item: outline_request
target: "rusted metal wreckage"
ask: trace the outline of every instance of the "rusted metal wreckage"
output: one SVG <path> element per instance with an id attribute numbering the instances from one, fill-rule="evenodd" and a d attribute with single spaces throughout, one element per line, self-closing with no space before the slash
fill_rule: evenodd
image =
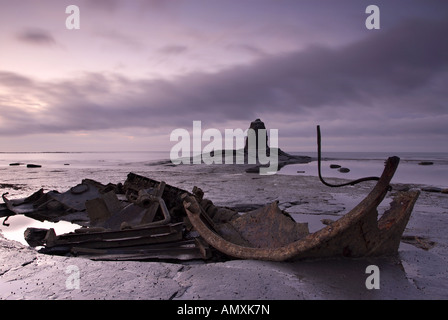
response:
<path id="1" fill-rule="evenodd" d="M 192 224 L 201 235 L 211 246 L 228 255 L 236 258 L 280 261 L 309 258 L 345 256 L 350 257 L 389 255 L 397 252 L 401 238 L 410 216 L 419 192 L 415 191 L 402 192 L 395 196 L 390 208 L 378 219 L 377 207 L 385 197 L 389 189 L 389 183 L 398 165 L 399 160 L 396 156 L 388 159 L 384 172 L 376 185 L 366 198 L 348 213 L 321 230 L 311 234 L 307 234 L 283 241 L 267 241 L 263 243 L 256 243 L 251 246 L 240 245 L 226 239 L 217 232 L 207 226 L 201 216 L 206 215 L 194 197 L 186 197 L 184 205 L 189 218 Z M 283 215 L 275 202 L 256 213 L 248 213 L 250 220 L 254 216 L 260 217 L 259 221 L 268 221 L 267 226 L 268 230 L 277 223 L 276 217 Z M 290 224 L 285 227 L 275 228 L 279 235 L 284 234 L 291 235 Z M 242 234 L 246 228 L 245 224 L 250 223 L 248 219 L 239 230 Z M 266 237 L 271 234 L 262 232 L 257 237 Z M 253 232 L 259 232 L 256 226 Z M 271 217 L 270 221 L 264 217 Z M 249 231 L 252 236 L 256 234 Z"/>
<path id="2" fill-rule="evenodd" d="M 129 174 L 124 184 L 102 184 L 93 180 L 86 179 L 80 184 L 63 193 L 52 191 L 44 193 L 42 189 L 25 199 L 10 200 L 3 194 L 4 203 L 0 208 L 0 216 L 6 217 L 17 214 L 22 214 L 38 220 L 58 221 L 66 220 L 83 226 L 73 232 L 57 236 L 54 230 L 28 228 L 25 232 L 25 238 L 31 247 L 41 247 L 40 252 L 49 254 L 81 256 L 95 260 L 138 260 L 173 259 L 177 260 L 229 258 L 282 261 L 311 258 L 334 257 L 358 257 L 388 255 L 397 253 L 401 238 L 419 194 L 418 191 L 397 192 L 389 209 L 378 219 L 377 208 L 390 190 L 390 182 L 399 164 L 399 158 L 391 157 L 387 161 L 382 175 L 366 198 L 344 216 L 316 232 L 309 234 L 307 224 L 296 223 L 288 213 L 279 209 L 277 201 L 264 207 L 242 214 L 229 208 L 217 207 L 210 200 L 204 199 L 202 190 L 196 187 L 190 192 L 133 173 Z"/>

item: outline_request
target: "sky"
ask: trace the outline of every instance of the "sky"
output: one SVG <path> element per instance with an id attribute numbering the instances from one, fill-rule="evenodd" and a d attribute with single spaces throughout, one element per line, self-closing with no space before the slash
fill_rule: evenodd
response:
<path id="1" fill-rule="evenodd" d="M 168 151 L 178 142 L 170 141 L 171 132 L 179 128 L 193 131 L 193 121 L 201 121 L 203 131 L 213 127 L 224 135 L 225 129 L 247 129 L 253 120 L 260 118 L 268 129 L 278 129 L 279 147 L 286 151 L 316 151 L 316 126 L 321 125 L 323 150 L 347 152 L 448 152 L 448 0 L 341 0 L 81 0 L 0 0 L 0 152 L 78 151 Z M 68 29 L 66 9 L 71 4 L 79 7 L 80 29 Z M 369 4 L 379 7 L 379 29 L 368 29 L 365 24 L 371 13 L 365 13 Z"/>

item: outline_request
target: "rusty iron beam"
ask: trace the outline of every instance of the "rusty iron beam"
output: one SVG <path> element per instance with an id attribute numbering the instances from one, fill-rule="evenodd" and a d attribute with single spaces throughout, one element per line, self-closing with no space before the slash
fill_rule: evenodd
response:
<path id="1" fill-rule="evenodd" d="M 391 247 L 379 240 L 393 237 L 397 232 L 400 238 L 419 193 L 417 192 L 410 192 L 395 201 L 395 208 L 391 209 L 384 219 L 378 220 L 377 206 L 381 203 L 390 188 L 390 182 L 399 164 L 399 157 L 391 157 L 386 162 L 386 166 L 378 182 L 365 199 L 343 217 L 324 228 L 299 240 L 277 248 L 255 248 L 238 245 L 224 239 L 218 234 L 207 227 L 203 220 L 204 213 L 194 197 L 189 195 L 184 197 L 184 207 L 190 221 L 193 226 L 208 244 L 227 255 L 235 258 L 278 261 L 306 258 L 343 256 L 356 257 L 374 255 L 393 252 L 397 247 L 395 241 Z M 399 226 L 387 228 L 387 221 L 392 222 L 391 218 L 400 220 Z M 387 249 L 381 249 L 386 245 Z"/>

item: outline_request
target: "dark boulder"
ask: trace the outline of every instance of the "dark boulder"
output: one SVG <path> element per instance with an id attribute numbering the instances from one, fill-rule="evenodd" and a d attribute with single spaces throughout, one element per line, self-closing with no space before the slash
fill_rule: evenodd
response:
<path id="1" fill-rule="evenodd" d="M 256 141 L 256 150 L 258 150 L 258 136 L 259 138 L 258 132 L 261 128 L 262 129 L 266 130 L 266 126 L 265 126 L 264 122 L 259 119 L 255 119 L 257 120 L 251 122 L 249 129 L 253 129 L 255 133 Z M 250 139 L 246 138 L 245 149 L 244 147 L 245 152 L 247 152 L 249 147 L 249 140 Z M 267 131 L 266 132 L 266 149 L 269 150 L 268 142 L 268 138 Z"/>
<path id="2" fill-rule="evenodd" d="M 42 166 L 41 165 L 33 164 L 27 164 L 27 168 L 41 168 Z"/>
<path id="3" fill-rule="evenodd" d="M 433 165 L 434 163 L 430 161 L 423 161 L 418 163 L 420 164 L 418 165 Z"/>

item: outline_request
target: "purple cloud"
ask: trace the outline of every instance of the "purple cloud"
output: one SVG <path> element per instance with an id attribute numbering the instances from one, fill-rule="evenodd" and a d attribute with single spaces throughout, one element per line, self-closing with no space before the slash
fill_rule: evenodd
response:
<path id="1" fill-rule="evenodd" d="M 52 35 L 48 32 L 43 30 L 34 29 L 31 29 L 20 32 L 16 37 L 17 39 L 23 42 L 29 43 L 34 45 L 45 46 L 52 46 L 56 44 L 56 42 Z"/>
<path id="2" fill-rule="evenodd" d="M 382 136 L 398 134 L 411 136 L 429 134 L 448 135 L 446 120 L 448 95 L 443 84 L 448 80 L 448 43 L 441 38 L 448 27 L 448 21 L 410 20 L 385 32 L 379 32 L 340 48 L 317 46 L 300 51 L 273 56 L 262 56 L 252 64 L 230 68 L 214 73 L 191 73 L 172 80 L 136 80 L 117 74 L 88 73 L 79 78 L 58 82 L 39 82 L 25 76 L 12 73 L 0 72 L 1 84 L 12 87 L 22 86 L 25 93 L 47 102 L 46 109 L 37 115 L 30 109 L 20 109 L 8 104 L 8 94 L 4 94 L 0 102 L 3 121 L 0 133 L 6 135 L 22 133 L 59 133 L 71 131 L 89 131 L 128 128 L 162 128 L 191 127 L 192 120 L 207 120 L 209 125 L 219 125 L 222 121 L 243 120 L 248 123 L 257 118 L 260 114 L 285 117 L 315 124 L 326 121 L 331 132 L 342 136 L 355 135 L 360 133 Z M 291 127 L 285 129 L 292 136 L 297 130 Z"/>

